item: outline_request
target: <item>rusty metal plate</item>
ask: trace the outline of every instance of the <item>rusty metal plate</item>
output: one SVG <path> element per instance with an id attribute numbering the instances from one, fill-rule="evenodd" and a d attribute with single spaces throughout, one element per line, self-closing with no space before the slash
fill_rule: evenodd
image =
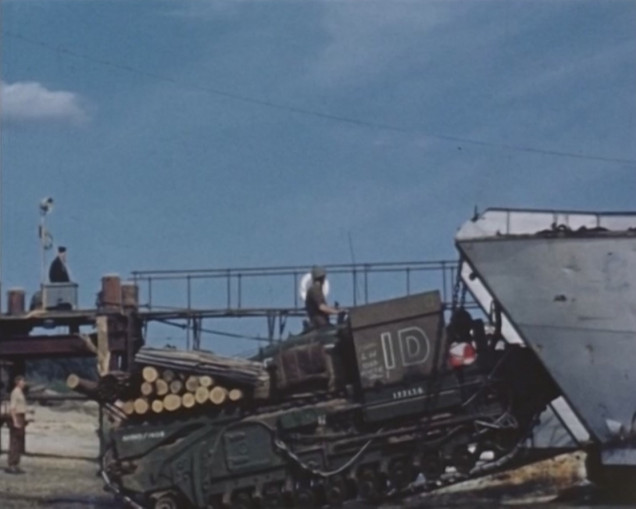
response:
<path id="1" fill-rule="evenodd" d="M 441 298 L 438 290 L 357 307 L 350 310 L 350 318 L 361 385 L 363 389 L 374 388 L 422 379 L 431 374 L 436 359 L 441 358 L 440 349 L 443 345 L 438 344 L 443 319 Z"/>

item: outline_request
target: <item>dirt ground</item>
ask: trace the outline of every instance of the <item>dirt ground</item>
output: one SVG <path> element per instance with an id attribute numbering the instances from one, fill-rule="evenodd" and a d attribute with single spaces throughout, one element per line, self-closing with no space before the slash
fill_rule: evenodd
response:
<path id="1" fill-rule="evenodd" d="M 82 403 L 65 403 L 53 407 L 34 405 L 32 419 L 27 428 L 25 448 L 28 454 L 22 457 L 21 467 L 27 472 L 21 475 L 11 475 L 4 471 L 7 459 L 8 430 L 3 427 L 1 433 L 2 454 L 0 454 L 0 509 L 22 509 L 40 507 L 47 507 L 64 509 L 115 508 L 112 496 L 104 491 L 101 477 L 97 477 L 99 445 L 97 434 L 98 424 L 98 410 L 94 402 Z"/>
<path id="2" fill-rule="evenodd" d="M 119 508 L 110 494 L 104 492 L 102 478 L 97 476 L 97 465 L 95 461 L 72 459 L 64 459 L 45 457 L 28 457 L 23 457 L 22 468 L 27 472 L 22 475 L 12 475 L 0 470 L 0 508 L 5 509 L 27 509 L 45 507 L 64 509 L 84 509 L 93 508 L 98 509 Z"/>
<path id="3" fill-rule="evenodd" d="M 7 451 L 0 455 L 0 509 L 29 509 L 43 507 L 62 509 L 122 509 L 109 493 L 105 492 L 102 479 L 97 475 L 99 444 L 96 432 L 98 426 L 97 407 L 89 403 L 71 403 L 55 407 L 34 406 L 34 421 L 27 428 L 26 448 L 28 453 L 22 460 L 23 475 L 12 475 L 4 472 Z M 498 474 L 449 487 L 425 496 L 418 495 L 398 502 L 385 504 L 383 508 L 462 507 L 540 506 L 555 500 L 563 490 L 581 485 L 584 478 L 583 453 L 573 453 L 548 460 L 513 471 Z M 2 428 L 2 448 L 8 444 L 8 431 Z M 367 507 L 354 502 L 346 506 L 352 508 Z"/>

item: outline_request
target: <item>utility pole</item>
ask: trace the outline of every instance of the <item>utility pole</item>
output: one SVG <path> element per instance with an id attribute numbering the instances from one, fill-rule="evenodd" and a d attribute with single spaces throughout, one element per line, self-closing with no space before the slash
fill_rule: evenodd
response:
<path id="1" fill-rule="evenodd" d="M 39 206 L 40 214 L 40 221 L 38 230 L 40 242 L 41 254 L 41 284 L 44 285 L 47 279 L 46 268 L 46 251 L 52 247 L 52 237 L 46 229 L 45 218 L 53 209 L 53 198 L 47 197 L 42 199 Z"/>

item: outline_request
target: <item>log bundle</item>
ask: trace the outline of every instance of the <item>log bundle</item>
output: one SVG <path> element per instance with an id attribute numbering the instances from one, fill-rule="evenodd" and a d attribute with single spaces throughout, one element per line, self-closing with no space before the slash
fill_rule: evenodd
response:
<path id="1" fill-rule="evenodd" d="M 166 370 L 170 376 L 179 373 L 186 373 L 193 376 L 181 381 L 186 384 L 186 390 L 193 393 L 198 386 L 211 387 L 213 381 L 218 380 L 229 386 L 247 388 L 257 397 L 268 397 L 270 380 L 268 371 L 262 363 L 240 358 L 218 356 L 209 352 L 201 351 L 180 351 L 172 349 L 160 349 L 144 347 L 139 350 L 135 357 L 136 363 L 144 368 L 149 378 L 144 377 L 147 381 L 154 382 L 160 369 L 164 369 L 162 375 L 165 381 L 171 382 L 166 376 Z"/>
<path id="2" fill-rule="evenodd" d="M 243 389 L 222 384 L 209 374 L 193 374 L 187 370 L 146 365 L 141 368 L 138 376 L 122 374 L 109 374 L 96 381 L 85 380 L 73 374 L 68 376 L 67 383 L 68 387 L 104 403 L 113 404 L 123 416 L 149 416 L 155 414 L 167 414 L 175 412 L 187 412 L 197 409 L 210 410 L 237 403 L 244 399 L 245 391 Z"/>

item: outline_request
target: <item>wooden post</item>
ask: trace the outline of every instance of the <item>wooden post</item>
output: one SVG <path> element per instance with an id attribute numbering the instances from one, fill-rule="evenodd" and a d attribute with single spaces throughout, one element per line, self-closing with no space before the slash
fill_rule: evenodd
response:
<path id="1" fill-rule="evenodd" d="M 124 310 L 129 311 L 135 311 L 139 308 L 138 295 L 138 286 L 134 284 L 134 282 L 127 281 L 121 283 L 121 302 Z"/>
<path id="2" fill-rule="evenodd" d="M 106 310 L 121 310 L 122 300 L 121 282 L 119 276 L 116 274 L 107 274 L 102 277 L 101 303 L 101 307 Z"/>
<path id="3" fill-rule="evenodd" d="M 7 311 L 8 315 L 14 316 L 21 315 L 25 314 L 25 293 L 24 289 L 20 288 L 12 288 L 8 290 L 7 295 L 8 306 Z"/>

